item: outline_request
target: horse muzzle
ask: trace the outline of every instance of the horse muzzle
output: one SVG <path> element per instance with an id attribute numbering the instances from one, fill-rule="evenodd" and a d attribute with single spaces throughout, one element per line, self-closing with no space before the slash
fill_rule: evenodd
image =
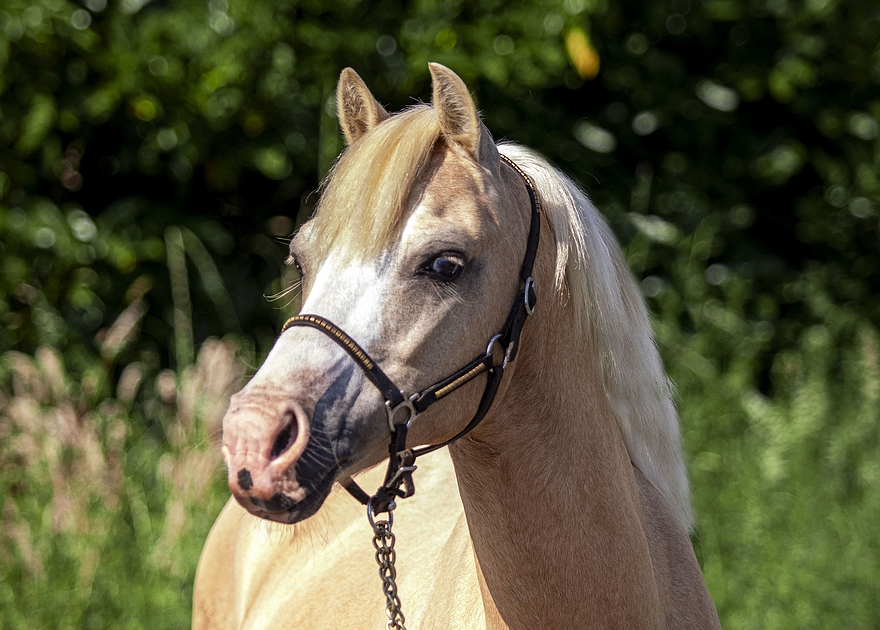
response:
<path id="1" fill-rule="evenodd" d="M 308 415 L 300 404 L 286 397 L 260 388 L 256 390 L 247 388 L 233 398 L 223 422 L 223 456 L 228 469 L 228 483 L 232 493 L 241 505 L 256 515 L 273 520 L 289 521 L 289 515 L 306 497 L 307 493 L 297 479 L 295 468 L 305 451 L 309 441 L 310 424 Z"/>

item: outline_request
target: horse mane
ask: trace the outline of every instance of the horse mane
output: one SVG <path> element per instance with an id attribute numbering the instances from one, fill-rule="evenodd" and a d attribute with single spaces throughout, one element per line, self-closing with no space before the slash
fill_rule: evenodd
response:
<path id="1" fill-rule="evenodd" d="M 632 462 L 665 498 L 679 522 L 688 529 L 692 522 L 688 482 L 683 458 L 677 413 L 672 400 L 672 389 L 655 344 L 646 307 L 609 226 L 579 186 L 530 149 L 510 143 L 500 143 L 497 148 L 520 166 L 533 180 L 554 235 L 557 251 L 555 277 L 556 290 L 567 292 L 573 302 L 579 326 L 594 342 L 605 390 Z M 365 134 L 343 152 L 325 180 L 324 190 L 313 220 L 314 243 L 325 257 L 331 249 L 356 258 L 376 255 L 400 227 L 414 183 L 423 175 L 441 131 L 434 109 L 422 103 L 397 113 Z"/>
<path id="2" fill-rule="evenodd" d="M 672 389 L 655 344 L 646 307 L 614 236 L 605 220 L 578 185 L 533 151 L 511 143 L 500 143 L 499 151 L 513 160 L 532 178 L 554 236 L 557 251 L 555 277 L 556 291 L 567 291 L 573 301 L 579 327 L 593 337 L 606 395 L 612 407 L 631 461 L 666 499 L 678 521 L 688 530 L 692 524 L 690 495 L 681 444 L 677 412 L 672 400 Z"/>

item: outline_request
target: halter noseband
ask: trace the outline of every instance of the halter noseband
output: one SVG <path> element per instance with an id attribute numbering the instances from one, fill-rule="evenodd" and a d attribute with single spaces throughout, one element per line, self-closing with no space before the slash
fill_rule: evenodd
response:
<path id="1" fill-rule="evenodd" d="M 526 320 L 534 311 L 537 299 L 532 271 L 539 243 L 541 205 L 530 177 L 508 157 L 500 155 L 501 160 L 519 174 L 525 182 L 531 203 L 531 220 L 526 252 L 521 273 L 523 285 L 522 292 L 518 294 L 502 329 L 490 339 L 485 352 L 452 374 L 419 392 L 410 395 L 396 386 L 372 358 L 346 333 L 326 318 L 318 315 L 302 314 L 289 318 L 282 328 L 282 333 L 294 326 L 305 326 L 314 328 L 325 334 L 348 353 L 384 398 L 391 438 L 389 446 L 389 462 L 383 485 L 371 497 L 349 477 L 340 480 L 341 485 L 360 502 L 367 506 L 371 515 L 389 511 L 396 497 L 407 498 L 415 492 L 412 477 L 417 457 L 437 450 L 461 438 L 475 428 L 488 412 L 493 402 L 507 365 L 514 360 L 518 352 L 521 332 Z M 477 410 L 470 422 L 452 438 L 438 444 L 416 448 L 406 448 L 407 431 L 413 420 L 431 405 L 483 373 L 487 373 L 487 382 Z M 497 344 L 505 356 L 500 364 L 496 364 L 493 351 Z"/>

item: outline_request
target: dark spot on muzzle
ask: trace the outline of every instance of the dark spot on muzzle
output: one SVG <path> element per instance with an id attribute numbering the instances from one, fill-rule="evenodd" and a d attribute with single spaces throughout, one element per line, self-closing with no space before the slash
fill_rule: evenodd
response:
<path id="1" fill-rule="evenodd" d="M 356 366 L 348 362 L 341 370 L 336 378 L 329 384 L 324 392 L 317 401 L 312 420 L 313 424 L 325 425 L 327 413 L 332 415 L 333 407 L 340 406 L 350 408 L 353 401 L 362 386 L 362 382 L 354 382 L 354 377 L 357 370 Z"/>
<path id="2" fill-rule="evenodd" d="M 296 502 L 285 494 L 278 492 L 268 500 L 262 500 L 255 496 L 249 497 L 253 504 L 267 512 L 272 513 L 276 513 L 287 512 L 296 506 Z"/>
<path id="3" fill-rule="evenodd" d="M 248 470 L 243 468 L 238 473 L 238 483 L 241 489 L 245 491 L 249 490 L 253 485 L 252 477 Z"/>

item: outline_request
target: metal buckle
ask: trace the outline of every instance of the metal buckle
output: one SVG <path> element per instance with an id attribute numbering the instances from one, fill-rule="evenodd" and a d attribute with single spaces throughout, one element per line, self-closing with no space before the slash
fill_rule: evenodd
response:
<path id="1" fill-rule="evenodd" d="M 404 400 L 392 409 L 390 401 L 385 400 L 385 404 L 389 428 L 392 434 L 396 431 L 396 427 L 402 424 L 408 426 L 419 414 L 414 406 L 414 402 L 420 394 L 416 393 L 409 396 L 401 390 Z M 405 422 L 395 422 L 394 419 L 400 409 L 405 409 L 409 412 Z"/>
<path id="2" fill-rule="evenodd" d="M 536 305 L 537 298 L 536 289 L 536 284 L 533 278 L 531 276 L 525 281 L 524 296 L 524 309 L 530 317 L 534 312 Z M 530 302 L 530 292 L 534 292 L 536 300 L 534 305 Z"/>
<path id="3" fill-rule="evenodd" d="M 501 367 L 502 369 L 506 368 L 510 360 L 512 353 L 514 344 L 512 343 L 506 348 L 500 343 L 500 339 L 504 336 L 500 333 L 493 336 L 488 343 L 485 356 L 488 357 L 492 356 L 492 349 L 497 342 L 504 352 L 504 358 Z"/>

